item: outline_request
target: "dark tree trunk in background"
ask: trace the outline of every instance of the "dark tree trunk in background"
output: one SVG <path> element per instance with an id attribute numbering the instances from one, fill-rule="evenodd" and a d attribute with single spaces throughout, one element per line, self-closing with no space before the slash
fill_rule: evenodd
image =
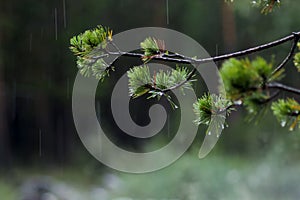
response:
<path id="1" fill-rule="evenodd" d="M 232 5 L 224 2 L 222 4 L 222 23 L 223 35 L 224 47 L 226 51 L 231 51 L 235 49 L 236 45 L 236 34 L 235 19 L 233 10 Z"/>
<path id="2" fill-rule="evenodd" d="M 3 50 L 1 46 L 2 43 L 3 45 L 4 38 L 4 34 L 0 30 L 0 168 L 7 165 L 10 157 L 10 144 L 8 128 L 7 123 L 8 123 L 7 116 L 7 108 L 6 104 L 7 94 L 6 90 L 4 72 L 5 72 L 4 67 L 4 56 Z M 2 13 L 0 17 L 3 17 L 4 13 L 3 10 L 4 6 L 0 9 L 0 13 Z"/>
<path id="3" fill-rule="evenodd" d="M 153 21 L 155 26 L 160 27 L 160 26 L 162 27 L 166 25 L 167 24 L 167 20 L 166 5 L 166 1 L 156 0 L 157 1 L 152 1 L 156 3 L 152 3 L 154 12 L 153 15 Z"/>
<path id="4" fill-rule="evenodd" d="M 3 165 L 6 165 L 9 159 L 10 150 L 9 145 L 10 144 L 8 134 L 7 124 L 6 105 L 6 99 L 5 84 L 3 80 L 3 66 L 1 66 L 2 64 L 0 63 L 0 167 L 3 167 Z"/>

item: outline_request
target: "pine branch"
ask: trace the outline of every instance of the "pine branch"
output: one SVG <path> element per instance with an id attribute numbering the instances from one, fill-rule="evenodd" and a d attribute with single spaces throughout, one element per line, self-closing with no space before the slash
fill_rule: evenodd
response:
<path id="1" fill-rule="evenodd" d="M 213 61 L 215 62 L 224 60 L 241 56 L 248 55 L 253 53 L 271 48 L 282 44 L 291 40 L 293 40 L 293 44 L 291 49 L 288 55 L 283 61 L 274 71 L 272 75 L 281 70 L 284 65 L 291 59 L 297 46 L 300 36 L 300 32 L 292 32 L 294 33 L 290 35 L 285 37 L 265 44 L 251 48 L 244 50 L 228 54 L 226 54 L 209 58 L 201 59 L 195 59 L 189 58 L 193 61 L 189 64 L 201 64 Z M 184 81 L 177 86 L 175 86 L 171 88 L 165 89 L 164 92 L 169 92 L 167 91 L 173 90 L 179 87 L 184 84 L 192 78 L 196 71 L 195 67 L 192 72 L 190 74 L 186 81 Z M 294 88 L 293 87 L 291 91 L 295 92 Z M 280 89 L 284 89 L 282 88 L 277 88 Z M 287 89 L 286 87 L 283 88 Z M 187 60 L 186 58 L 185 61 Z"/>
<path id="2" fill-rule="evenodd" d="M 169 55 L 170 56 L 163 54 L 154 55 L 152 59 L 153 60 L 170 62 L 174 62 L 184 64 L 201 64 L 210 62 L 214 61 L 214 62 L 226 60 L 226 59 L 238 57 L 247 55 L 274 47 L 278 46 L 289 41 L 294 40 L 293 45 L 289 54 L 285 59 L 278 67 L 274 72 L 274 73 L 280 70 L 292 56 L 295 50 L 297 43 L 299 40 L 300 36 L 300 32 L 293 32 L 293 34 L 287 36 L 271 42 L 261 45 L 243 50 L 231 53 L 213 57 L 198 59 L 193 58 L 189 57 L 176 53 Z M 144 56 L 144 54 L 142 53 L 128 52 L 121 51 L 113 42 L 109 42 L 118 50 L 114 52 L 110 51 L 106 51 L 106 53 L 99 56 L 95 56 L 91 58 L 93 59 L 97 59 L 109 56 L 109 55 L 113 55 L 118 57 L 120 56 L 135 57 L 140 58 Z M 197 72 L 193 69 L 193 73 Z M 179 58 L 174 58 L 174 57 L 178 57 Z M 191 76 L 193 75 L 192 73 Z"/>
<path id="3" fill-rule="evenodd" d="M 298 43 L 294 41 L 298 41 L 300 36 L 300 32 L 295 32 L 292 34 L 287 36 L 271 42 L 261 45 L 243 50 L 231 53 L 213 57 L 198 59 L 192 58 L 178 54 L 178 53 L 174 54 L 178 57 L 181 57 L 182 59 L 178 58 L 174 58 L 171 56 L 165 56 L 164 54 L 160 55 L 160 54 L 156 55 L 152 58 L 153 60 L 164 61 L 175 62 L 185 64 L 201 64 L 210 62 L 214 61 L 214 62 L 228 59 L 247 55 L 274 47 L 278 46 L 289 41 L 294 40 L 293 47 L 290 53 L 291 55 L 287 57 L 289 57 L 290 58 L 292 54 L 295 49 L 294 45 Z M 141 53 L 124 52 L 122 51 L 116 51 L 118 52 L 109 52 L 109 54 L 121 56 L 136 57 L 141 57 L 145 55 Z"/>
<path id="4" fill-rule="evenodd" d="M 160 61 L 173 62 L 185 64 L 192 64 L 197 65 L 210 62 L 222 61 L 228 59 L 248 55 L 253 53 L 258 52 L 274 47 L 278 46 L 289 41 L 293 40 L 293 44 L 291 49 L 288 55 L 278 67 L 274 70 L 273 74 L 279 71 L 291 58 L 295 50 L 300 37 L 300 32 L 293 32 L 292 34 L 274 41 L 261 45 L 243 50 L 231 53 L 213 57 L 198 59 L 189 57 L 176 53 L 168 55 L 164 54 L 159 54 L 152 56 L 152 60 Z M 95 59 L 102 58 L 106 56 L 113 55 L 117 57 L 111 64 L 111 65 L 116 61 L 119 56 L 134 57 L 141 58 L 145 55 L 143 53 L 129 52 L 125 52 L 120 50 L 114 42 L 110 42 L 117 51 L 114 52 L 110 51 L 106 51 L 106 54 L 103 54 L 99 57 L 92 57 Z M 181 83 L 170 88 L 167 88 L 162 91 L 163 93 L 179 88 L 190 80 L 196 72 L 196 68 L 194 68 L 185 81 L 181 82 Z M 275 84 L 270 86 L 275 88 Z M 282 87 L 277 89 L 283 89 Z"/>

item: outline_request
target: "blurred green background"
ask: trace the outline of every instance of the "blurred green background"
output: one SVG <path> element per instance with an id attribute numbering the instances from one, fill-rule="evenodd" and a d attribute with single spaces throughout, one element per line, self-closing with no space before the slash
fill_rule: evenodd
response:
<path id="1" fill-rule="evenodd" d="M 197 0 L 177 1 L 154 0 L 150 1 L 130 0 L 88 0 L 84 1 L 72 0 L 37 1 L 33 0 L 1 0 L 0 7 L 0 193 L 1 199 L 41 200 L 66 199 L 178 199 L 190 200 L 215 199 L 300 199 L 300 143 L 299 130 L 292 132 L 280 127 L 270 112 L 249 123 L 245 121 L 245 111 L 241 109 L 231 115 L 228 121 L 229 127 L 225 129 L 214 150 L 203 160 L 198 159 L 197 154 L 203 139 L 206 127 L 199 126 L 198 135 L 188 152 L 174 164 L 160 171 L 141 175 L 126 174 L 107 168 L 92 157 L 83 146 L 76 132 L 72 116 L 72 87 L 77 71 L 75 58 L 68 49 L 70 37 L 99 24 L 110 27 L 117 33 L 134 28 L 150 26 L 165 27 L 179 31 L 198 41 L 212 56 L 239 50 L 254 46 L 274 40 L 299 30 L 300 20 L 300 1 L 284 0 L 280 9 L 268 15 L 263 15 L 247 1 L 238 1 L 230 6 L 221 0 L 201 1 Z M 108 130 L 115 136 L 115 142 L 138 151 L 166 142 L 167 138 L 161 136 L 158 140 L 147 142 L 132 141 L 130 137 L 116 131 L 110 118 L 105 119 L 109 112 L 105 106 L 109 99 L 104 91 L 111 88 L 109 80 L 98 87 L 98 96 L 103 102 L 99 115 L 104 119 Z M 290 43 L 258 53 L 270 61 L 275 55 L 275 62 L 279 63 L 288 52 Z M 284 82 L 299 88 L 299 76 L 290 61 Z M 171 124 L 175 127 L 176 121 L 171 119 Z M 148 115 L 141 113 L 137 116 Z"/>

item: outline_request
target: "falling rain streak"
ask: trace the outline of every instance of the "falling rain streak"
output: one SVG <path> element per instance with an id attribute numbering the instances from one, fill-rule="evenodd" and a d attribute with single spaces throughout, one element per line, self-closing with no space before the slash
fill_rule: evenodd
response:
<path id="1" fill-rule="evenodd" d="M 217 43 L 216 45 L 216 49 L 215 56 L 218 56 L 219 54 L 219 47 Z M 219 62 L 214 62 L 218 65 Z"/>
<path id="2" fill-rule="evenodd" d="M 52 79 L 50 75 L 49 75 L 47 79 L 48 79 L 48 88 L 51 88 L 52 86 Z"/>
<path id="3" fill-rule="evenodd" d="M 32 38 L 33 36 L 31 32 L 29 39 L 29 52 L 32 52 Z"/>
<path id="4" fill-rule="evenodd" d="M 58 36 L 58 31 L 57 16 L 57 8 L 55 8 L 54 11 L 54 17 L 55 31 L 55 40 L 57 40 Z"/>
<path id="5" fill-rule="evenodd" d="M 167 19 L 167 24 L 169 24 L 169 2 L 170 1 L 166 0 L 166 13 L 167 17 L 166 15 Z"/>
<path id="6" fill-rule="evenodd" d="M 39 155 L 41 158 L 42 154 L 42 132 L 40 128 L 39 130 Z"/>
<path id="7" fill-rule="evenodd" d="M 96 103 L 96 114 L 99 121 L 100 119 L 101 105 L 99 99 Z"/>
<path id="8" fill-rule="evenodd" d="M 12 92 L 12 119 L 14 120 L 16 116 L 16 106 L 17 90 L 17 85 L 16 80 L 14 80 Z"/>
<path id="9" fill-rule="evenodd" d="M 70 86 L 69 82 L 69 78 L 67 78 L 67 99 L 69 99 L 69 86 Z"/>
<path id="10" fill-rule="evenodd" d="M 65 29 L 67 25 L 66 16 L 66 0 L 63 0 L 63 15 L 64 23 L 64 27 Z"/>
<path id="11" fill-rule="evenodd" d="M 41 37 L 42 40 L 44 34 L 44 30 L 45 29 L 41 28 L 41 33 L 40 31 Z"/>
<path id="12" fill-rule="evenodd" d="M 168 137 L 170 137 L 170 115 L 167 119 L 167 127 Z"/>

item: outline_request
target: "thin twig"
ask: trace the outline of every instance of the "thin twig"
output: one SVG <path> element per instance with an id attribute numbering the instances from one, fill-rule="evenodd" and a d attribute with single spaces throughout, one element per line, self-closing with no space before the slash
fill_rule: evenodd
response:
<path id="1" fill-rule="evenodd" d="M 268 88 L 273 88 L 278 89 L 289 92 L 299 95 L 300 95 L 300 89 L 294 88 L 280 83 L 274 82 L 273 83 L 269 83 L 265 86 Z"/>
<path id="2" fill-rule="evenodd" d="M 297 44 L 299 40 L 299 33 L 297 34 L 298 33 L 294 33 L 294 37 L 295 35 L 294 39 L 291 49 L 288 55 L 287 56 L 282 62 L 272 73 L 272 75 L 273 75 L 283 68 L 286 63 L 291 59 L 294 54 L 295 50 L 297 46 Z"/>
<path id="3" fill-rule="evenodd" d="M 190 61 L 190 65 L 191 64 L 195 63 L 196 59 L 197 58 L 192 58 L 175 52 L 173 53 L 163 54 L 163 56 L 173 58 L 175 57 L 180 58 L 185 60 L 189 60 Z"/>
<path id="4" fill-rule="evenodd" d="M 254 47 L 244 50 L 232 53 L 214 57 L 202 59 L 196 59 L 195 63 L 200 64 L 213 61 L 220 61 L 235 57 L 243 56 L 245 55 L 252 54 L 252 53 L 264 50 L 277 46 L 293 39 L 300 36 L 300 32 L 296 32 L 292 34 L 283 38 L 258 46 Z"/>
<path id="5" fill-rule="evenodd" d="M 188 82 L 189 81 L 191 81 L 191 79 L 194 75 L 196 71 L 196 68 L 194 68 L 189 74 L 186 79 L 187 80 L 185 80 L 180 83 L 169 88 L 163 89 L 165 90 L 161 91 L 165 93 L 170 91 L 173 90 L 174 90 L 182 86 Z"/>
<path id="6" fill-rule="evenodd" d="M 280 90 L 278 90 L 268 98 L 262 101 L 261 103 L 264 104 L 269 102 L 276 98 L 280 93 Z"/>
<path id="7" fill-rule="evenodd" d="M 218 114 L 222 114 L 226 112 L 230 109 L 234 109 L 235 107 L 239 107 L 243 105 L 242 100 L 240 103 L 236 103 L 234 102 L 230 105 L 223 109 L 219 111 L 218 110 Z M 280 92 L 280 90 L 278 90 L 268 98 L 258 103 L 263 104 L 265 104 L 269 102 L 275 98 L 276 97 L 277 97 Z"/>
<path id="8" fill-rule="evenodd" d="M 235 109 L 235 107 L 239 107 L 243 105 L 242 104 L 232 103 L 232 104 L 218 111 L 217 114 L 220 114 L 227 113 L 229 109 Z"/>
<path id="9" fill-rule="evenodd" d="M 183 59 L 175 58 L 165 57 L 161 54 L 156 54 L 158 55 L 153 55 L 152 60 L 163 61 L 169 62 L 173 62 L 185 64 L 193 64 L 191 60 L 192 59 Z M 122 57 L 123 56 L 132 57 L 142 57 L 145 55 L 141 53 L 124 52 L 121 52 Z"/>

